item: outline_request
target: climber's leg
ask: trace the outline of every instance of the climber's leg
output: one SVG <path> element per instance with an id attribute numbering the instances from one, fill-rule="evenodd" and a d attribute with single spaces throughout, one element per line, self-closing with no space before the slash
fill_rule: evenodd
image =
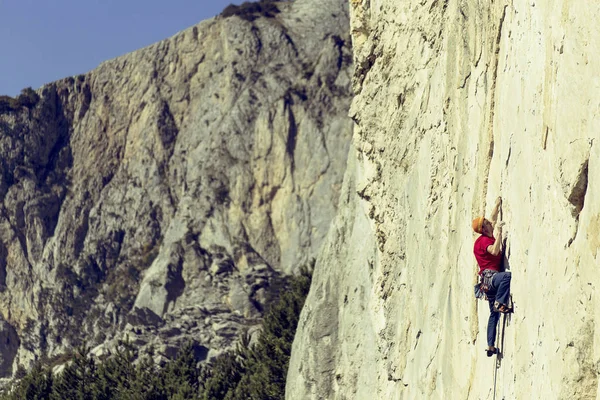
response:
<path id="1" fill-rule="evenodd" d="M 500 317 L 500 313 L 494 310 L 494 299 L 490 300 L 489 299 L 490 316 L 488 321 L 487 334 L 487 343 L 490 349 L 494 347 L 496 336 L 496 330 L 498 322 Z"/>
<path id="2" fill-rule="evenodd" d="M 508 310 L 509 299 L 510 297 L 510 292 L 511 272 L 500 272 L 495 274 L 492 280 L 492 285 L 496 292 L 496 301 L 501 305 L 505 305 Z"/>

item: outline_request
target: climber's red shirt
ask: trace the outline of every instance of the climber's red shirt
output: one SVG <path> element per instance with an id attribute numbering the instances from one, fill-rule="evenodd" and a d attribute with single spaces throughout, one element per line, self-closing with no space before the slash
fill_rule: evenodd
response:
<path id="1" fill-rule="evenodd" d="M 494 237 L 490 237 L 482 235 L 475 241 L 474 248 L 474 254 L 480 269 L 479 270 L 479 275 L 486 269 L 490 269 L 500 271 L 501 264 L 502 260 L 502 254 L 495 256 L 491 254 L 487 251 L 488 246 L 493 245 L 495 241 Z"/>

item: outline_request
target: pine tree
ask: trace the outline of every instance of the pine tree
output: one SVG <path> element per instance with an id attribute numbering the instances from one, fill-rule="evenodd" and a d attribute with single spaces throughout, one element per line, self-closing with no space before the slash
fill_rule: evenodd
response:
<path id="1" fill-rule="evenodd" d="M 94 385 L 97 379 L 97 367 L 93 358 L 87 356 L 89 349 L 85 344 L 77 350 L 70 363 L 55 380 L 50 398 L 53 400 L 89 400 L 93 399 L 94 389 Z"/>
<path id="2" fill-rule="evenodd" d="M 152 359 L 152 355 L 147 355 L 138 362 L 136 369 L 136 378 L 131 389 L 131 396 L 122 398 L 125 400 L 168 400 L 169 397 L 165 388 L 161 370 L 157 367 Z"/>
<path id="3" fill-rule="evenodd" d="M 285 391 L 285 381 L 291 353 L 291 349 L 301 310 L 310 287 L 312 267 L 304 267 L 298 276 L 290 278 L 286 289 L 267 314 L 263 323 L 263 329 L 255 345 L 239 346 L 235 352 L 227 353 L 219 357 L 208 366 L 205 372 L 201 375 L 203 400 L 267 400 L 284 399 Z"/>
<path id="4" fill-rule="evenodd" d="M 237 351 L 233 352 L 228 352 L 217 357 L 207 366 L 203 368 L 199 378 L 202 383 L 202 391 L 201 399 L 206 400 L 222 400 L 232 398 L 227 396 L 229 392 L 233 393 L 241 379 L 245 370 L 239 360 Z"/>
<path id="5" fill-rule="evenodd" d="M 137 372 L 134 363 L 136 356 L 132 345 L 128 341 L 119 343 L 113 354 L 98 367 L 97 378 L 93 386 L 93 394 L 95 400 L 106 400 L 128 398 L 132 397 L 132 384 L 137 380 Z"/>
<path id="6" fill-rule="evenodd" d="M 9 394 L 0 396 L 0 400 L 60 400 L 184 400 L 191 399 L 214 400 L 271 400 L 284 398 L 286 378 L 292 343 L 302 308 L 310 287 L 311 269 L 303 268 L 298 276 L 292 278 L 280 289 L 282 294 L 268 312 L 263 323 L 263 329 L 256 343 L 250 346 L 250 336 L 244 335 L 235 350 L 221 355 L 208 364 L 197 368 L 194 347 L 191 343 L 182 348 L 176 359 L 166 364 L 162 369 L 156 366 L 150 353 L 136 362 L 135 349 L 127 342 L 120 344 L 114 353 L 103 362 L 97 365 L 93 357 L 87 356 L 89 348 L 85 346 L 78 349 L 71 361 L 58 376 L 53 376 L 50 369 L 37 366 L 24 377 Z"/>
<path id="7" fill-rule="evenodd" d="M 199 372 L 196 366 L 196 361 L 194 353 L 194 347 L 192 343 L 189 343 L 180 350 L 176 359 L 168 363 L 165 367 L 163 372 L 164 378 L 164 385 L 166 390 L 170 395 L 170 399 L 176 400 L 193 399 L 198 392 L 198 376 Z"/>
<path id="8" fill-rule="evenodd" d="M 52 372 L 47 368 L 43 368 L 40 364 L 36 364 L 29 373 L 25 375 L 10 394 L 2 397 L 3 399 L 10 400 L 18 400 L 22 399 L 33 400 L 48 400 L 52 391 L 53 379 Z"/>
<path id="9" fill-rule="evenodd" d="M 310 287 L 311 277 L 311 270 L 306 267 L 301 269 L 299 276 L 291 278 L 290 287 L 268 313 L 263 324 L 263 330 L 256 345 L 248 352 L 246 368 L 248 372 L 241 381 L 236 391 L 235 399 L 249 399 L 258 400 L 283 399 L 285 395 L 285 381 L 291 353 L 292 344 L 301 310 Z"/>

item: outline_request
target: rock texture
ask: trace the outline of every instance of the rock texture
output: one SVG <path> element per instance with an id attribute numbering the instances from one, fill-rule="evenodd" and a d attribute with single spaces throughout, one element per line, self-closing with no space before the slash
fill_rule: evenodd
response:
<path id="1" fill-rule="evenodd" d="M 600 228 L 600 108 L 598 71 L 600 67 L 599 4 L 583 0 L 519 1 L 429 0 L 414 2 L 350 0 L 355 67 L 353 86 L 356 93 L 351 111 L 356 127 L 338 214 L 320 256 L 294 344 L 287 385 L 287 399 L 593 399 L 598 397 L 600 318 L 598 299 Z M 472 218 L 490 211 L 497 195 L 504 199 L 501 219 L 506 222 L 505 267 L 512 272 L 512 290 L 516 310 L 499 344 L 504 354 L 494 380 L 494 360 L 485 357 L 488 304 L 473 299 L 476 266 L 472 251 L 474 239 L 470 226 Z"/>
<path id="2" fill-rule="evenodd" d="M 235 340 L 241 330 L 256 325 L 280 276 L 293 272 L 316 256 L 336 210 L 353 124 L 347 115 L 351 96 L 351 54 L 348 27 L 348 7 L 338 0 L 302 0 L 277 3 L 280 14 L 220 17 L 202 23 L 158 44 L 102 64 L 90 73 L 46 85 L 38 91 L 40 99 L 35 107 L 23 107 L 0 114 L 0 314 L 0 337 L 11 343 L 0 352 L 0 375 L 9 376 L 19 366 L 28 367 L 33 360 L 57 357 L 86 340 L 99 355 L 125 335 L 138 346 L 154 345 L 159 359 L 172 357 L 180 344 L 193 337 L 204 357 L 220 353 Z"/>

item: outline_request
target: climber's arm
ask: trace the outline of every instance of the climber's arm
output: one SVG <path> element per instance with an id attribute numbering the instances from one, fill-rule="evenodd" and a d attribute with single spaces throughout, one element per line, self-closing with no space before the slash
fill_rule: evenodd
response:
<path id="1" fill-rule="evenodd" d="M 490 218 L 490 222 L 491 222 L 493 226 L 495 226 L 499 212 L 501 205 L 502 202 L 501 197 L 498 197 L 496 201 L 495 205 Z"/>
<path id="2" fill-rule="evenodd" d="M 495 256 L 501 254 L 502 250 L 502 237 L 503 235 L 502 228 L 504 224 L 503 222 L 499 222 L 496 226 L 494 232 L 495 241 L 493 245 L 488 246 L 487 249 L 488 253 L 489 253 Z"/>

